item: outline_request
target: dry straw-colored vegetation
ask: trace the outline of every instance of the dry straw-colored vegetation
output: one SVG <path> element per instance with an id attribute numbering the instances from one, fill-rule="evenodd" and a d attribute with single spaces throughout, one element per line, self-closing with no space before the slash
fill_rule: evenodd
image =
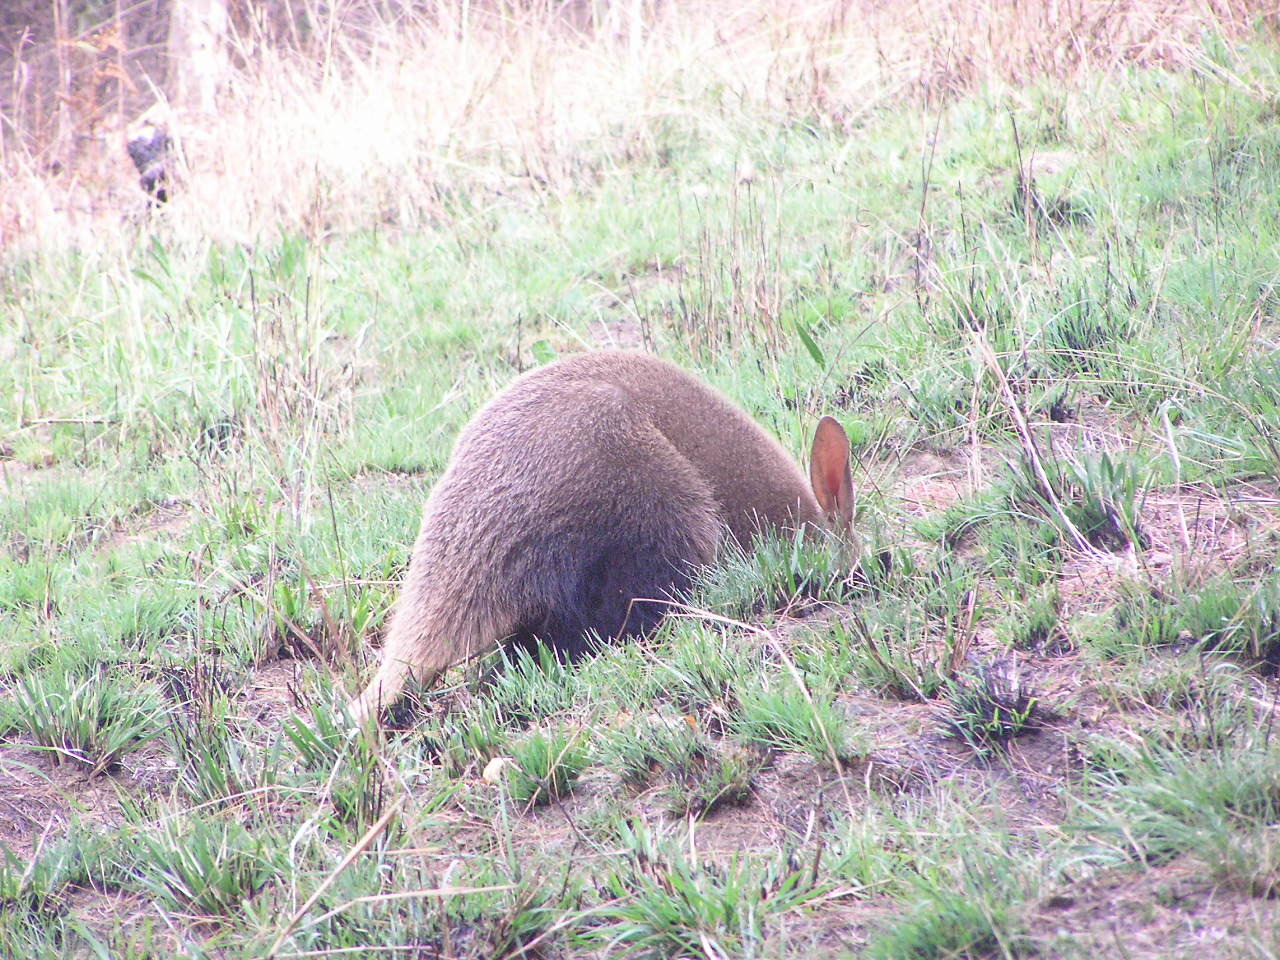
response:
<path id="1" fill-rule="evenodd" d="M 474 3 L 467 1 L 327 4 L 236 0 L 231 6 L 230 57 L 215 116 L 173 115 L 182 161 L 169 221 L 184 234 L 247 241 L 294 230 L 317 236 L 376 223 L 405 227 L 440 214 L 445 196 L 526 189 L 551 191 L 608 173 L 616 164 L 659 151 L 672 125 L 732 147 L 736 132 L 755 123 L 795 122 L 856 136 L 869 114 L 906 102 L 936 104 L 986 82 L 1021 83 L 1048 76 L 1067 83 L 1121 66 L 1207 67 L 1201 42 L 1211 34 L 1229 42 L 1275 14 L 1273 4 L 1259 0 L 947 0 L 799 2 L 589 2 Z M 129 226 L 145 207 L 124 151 L 124 130 L 145 107 L 165 106 L 164 3 L 97 5 L 31 0 L 3 14 L 4 116 L 0 131 L 0 235 L 4 242 L 75 243 Z"/>

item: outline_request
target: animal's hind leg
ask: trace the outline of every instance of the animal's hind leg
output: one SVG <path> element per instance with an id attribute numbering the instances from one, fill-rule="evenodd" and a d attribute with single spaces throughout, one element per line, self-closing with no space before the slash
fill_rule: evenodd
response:
<path id="1" fill-rule="evenodd" d="M 660 432 L 645 422 L 631 424 L 629 462 L 615 463 L 614 478 L 625 475 L 630 480 L 622 494 L 629 501 L 623 510 L 614 509 L 612 525 L 595 524 L 590 537 L 579 543 L 566 619 L 578 621 L 560 634 L 573 653 L 581 650 L 583 634 L 593 633 L 604 641 L 648 634 L 671 608 L 672 601 L 689 586 L 693 569 L 714 559 L 723 529 L 719 508 L 704 480 Z"/>
<path id="2" fill-rule="evenodd" d="M 686 589 L 690 583 L 691 560 L 661 550 L 661 545 L 639 542 L 614 542 L 580 565 L 571 604 L 544 624 L 542 635 L 560 654 L 574 660 L 602 641 L 606 642 L 646 635 L 655 628 L 669 609 L 673 599 Z"/>
<path id="3" fill-rule="evenodd" d="M 691 562 L 681 557 L 671 557 L 650 543 L 615 543 L 597 546 L 598 553 L 582 560 L 574 572 L 574 579 L 565 601 L 537 621 L 524 626 L 504 642 L 508 653 L 523 650 L 536 657 L 540 646 L 549 647 L 559 658 L 574 662 L 603 642 L 646 635 L 655 628 L 669 609 L 673 599 L 690 585 Z"/>

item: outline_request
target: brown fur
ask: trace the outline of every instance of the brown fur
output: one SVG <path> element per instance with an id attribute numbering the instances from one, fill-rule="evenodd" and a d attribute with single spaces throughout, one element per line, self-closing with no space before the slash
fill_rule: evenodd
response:
<path id="1" fill-rule="evenodd" d="M 838 422 L 824 417 L 815 437 L 811 485 L 780 444 L 727 398 L 674 365 L 644 354 L 610 351 L 573 356 L 523 375 L 487 404 L 461 433 L 449 465 L 428 499 L 404 586 L 390 622 L 381 667 L 351 709 L 360 720 L 398 698 L 410 674 L 425 685 L 450 665 L 480 653 L 506 638 L 525 645 L 540 642 L 571 658 L 586 648 L 592 633 L 607 640 L 644 632 L 662 617 L 662 600 L 685 586 L 694 567 L 712 562 L 726 532 L 745 546 L 762 527 L 792 528 L 829 519 L 844 530 L 853 519 L 848 440 Z"/>

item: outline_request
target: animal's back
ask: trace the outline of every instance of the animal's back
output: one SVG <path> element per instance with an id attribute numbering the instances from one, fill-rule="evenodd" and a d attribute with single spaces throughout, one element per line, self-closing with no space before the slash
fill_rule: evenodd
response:
<path id="1" fill-rule="evenodd" d="M 566 390 L 581 382 L 610 383 L 624 391 L 628 402 L 640 416 L 654 425 L 707 483 L 720 508 L 724 522 L 745 548 L 761 526 L 791 527 L 806 522 L 818 522 L 824 517 L 804 474 L 778 442 L 728 398 L 679 367 L 649 355 L 616 351 L 605 351 L 575 356 L 532 372 L 514 384 L 511 392 L 524 385 L 532 389 Z"/>

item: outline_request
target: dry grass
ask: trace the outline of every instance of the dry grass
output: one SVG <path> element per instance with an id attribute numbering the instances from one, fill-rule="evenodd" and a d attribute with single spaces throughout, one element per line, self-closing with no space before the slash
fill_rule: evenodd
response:
<path id="1" fill-rule="evenodd" d="M 181 141 L 181 185 L 167 217 L 178 235 L 248 242 L 286 231 L 314 236 L 377 224 L 408 227 L 444 213 L 449 197 L 464 191 L 473 205 L 510 190 L 562 190 L 630 162 L 660 157 L 674 136 L 720 143 L 731 152 L 754 121 L 783 118 L 853 135 L 867 114 L 904 99 L 934 103 L 981 84 L 1055 76 L 1069 82 L 1130 64 L 1221 68 L 1204 62 L 1202 38 L 1217 33 L 1229 44 L 1263 23 L 1275 25 L 1275 4 L 1261 0 L 1041 0 L 1033 3 L 948 0 L 718 3 L 634 2 L 593 6 L 583 3 L 475 4 L 454 0 L 421 11 L 410 5 L 345 4 L 333 13 L 310 1 L 298 18 L 316 26 L 305 38 L 289 23 L 270 29 L 241 17 L 232 68 L 215 117 L 172 116 Z M 0 245 L 68 245 L 101 238 L 140 219 L 146 206 L 123 148 L 126 112 L 151 82 L 119 46 L 131 35 L 107 26 L 54 44 L 60 69 L 33 86 L 30 64 L 53 59 L 48 50 L 22 48 L 9 57 L 8 109 L 0 124 Z M 53 112 L 30 109 L 29 101 L 52 95 L 63 107 Z"/>

